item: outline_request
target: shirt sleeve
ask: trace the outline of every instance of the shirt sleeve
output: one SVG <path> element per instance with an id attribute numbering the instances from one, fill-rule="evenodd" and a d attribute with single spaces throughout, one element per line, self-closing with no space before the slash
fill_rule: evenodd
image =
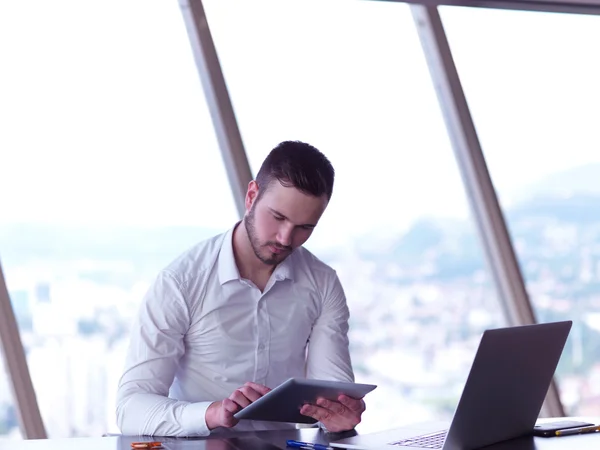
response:
<path id="1" fill-rule="evenodd" d="M 192 436 L 204 436 L 210 433 L 205 420 L 205 414 L 208 407 L 212 402 L 202 402 L 194 403 L 174 400 L 168 397 L 179 361 L 184 352 L 184 339 L 190 324 L 190 316 L 186 301 L 179 284 L 170 272 L 164 271 L 158 277 L 142 301 L 138 317 L 132 328 L 131 339 L 124 372 L 119 382 L 117 397 L 117 424 L 124 435 Z"/>
<path id="2" fill-rule="evenodd" d="M 354 377 L 349 350 L 348 332 L 349 328 L 349 312 L 344 291 L 338 278 L 335 273 L 324 286 L 322 310 L 312 329 L 309 339 L 307 359 L 307 378 L 350 382 L 354 382 Z"/>

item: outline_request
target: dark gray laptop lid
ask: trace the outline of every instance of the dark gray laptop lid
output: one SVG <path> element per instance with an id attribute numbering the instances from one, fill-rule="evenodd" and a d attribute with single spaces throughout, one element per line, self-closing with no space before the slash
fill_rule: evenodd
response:
<path id="1" fill-rule="evenodd" d="M 531 433 L 539 414 L 563 350 L 572 325 L 571 321 L 558 322 L 496 329 L 484 332 L 470 372 L 453 419 L 444 448 L 474 449 Z"/>

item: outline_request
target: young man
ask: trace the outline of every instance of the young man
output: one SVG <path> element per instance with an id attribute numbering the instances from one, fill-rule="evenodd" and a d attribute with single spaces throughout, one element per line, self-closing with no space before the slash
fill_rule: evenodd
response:
<path id="1" fill-rule="evenodd" d="M 161 272 L 143 300 L 137 322 L 134 326 L 125 370 L 118 386 L 117 422 L 123 434 L 131 435 L 196 436 L 209 434 L 212 430 L 233 427 L 240 431 L 293 427 L 293 424 L 251 421 L 238 422 L 232 415 L 290 377 L 353 381 L 347 334 L 349 314 L 344 293 L 336 273 L 303 247 L 325 210 L 332 195 L 334 170 L 327 158 L 314 147 L 300 142 L 283 142 L 273 149 L 263 163 L 255 180 L 249 183 L 245 200 L 246 212 L 243 220 L 227 232 L 199 244 L 181 256 Z M 301 413 L 316 419 L 330 432 L 350 430 L 359 423 L 365 407 L 362 400 L 341 396 L 337 402 L 320 399 L 316 405 L 303 405 Z"/>

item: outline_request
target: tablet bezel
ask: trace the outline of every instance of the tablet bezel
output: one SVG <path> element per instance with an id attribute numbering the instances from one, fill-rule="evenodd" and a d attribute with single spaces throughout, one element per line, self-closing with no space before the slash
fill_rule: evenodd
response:
<path id="1" fill-rule="evenodd" d="M 312 424 L 317 423 L 316 419 L 300 414 L 300 407 L 307 403 L 314 404 L 319 397 L 337 401 L 338 396 L 342 394 L 355 398 L 361 398 L 376 388 L 376 385 L 346 382 L 297 378 L 290 378 L 263 396 L 234 415 L 236 419 Z"/>

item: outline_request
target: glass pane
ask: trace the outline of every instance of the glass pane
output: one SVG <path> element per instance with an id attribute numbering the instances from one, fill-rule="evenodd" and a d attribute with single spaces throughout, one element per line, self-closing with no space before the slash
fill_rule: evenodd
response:
<path id="1" fill-rule="evenodd" d="M 271 149 L 282 140 L 299 139 L 316 145 L 330 158 L 338 174 L 331 203 L 307 247 L 339 272 L 351 310 L 351 336 L 352 356 L 357 380 L 380 385 L 368 398 L 368 407 L 359 430 L 366 432 L 415 421 L 451 417 L 483 329 L 502 325 L 503 319 L 471 220 L 465 195 L 412 19 L 406 4 L 378 2 L 290 1 L 255 1 L 213 0 L 205 2 L 208 20 L 211 27 L 254 172 Z"/>
<path id="2" fill-rule="evenodd" d="M 570 415 L 598 415 L 600 411 L 600 324 L 598 312 L 600 305 L 600 182 L 600 129 L 597 124 L 600 118 L 600 60 L 595 56 L 600 38 L 600 18 L 589 16 L 444 7 L 441 11 L 449 40 L 479 134 L 492 177 L 501 201 L 533 304 L 539 321 L 573 319 L 574 325 L 557 372 L 562 401 Z"/>
<path id="3" fill-rule="evenodd" d="M 10 293 L 15 302 L 32 377 L 45 424 L 51 437 L 88 436 L 117 431 L 114 411 L 117 383 L 123 367 L 130 323 L 146 289 L 159 270 L 194 243 L 233 225 L 237 215 L 177 2 L 157 0 L 38 1 L 1 3 L 0 8 L 0 123 L 0 191 L 3 197 L 0 218 L 0 251 Z"/>
<path id="4" fill-rule="evenodd" d="M 2 348 L 0 345 L 0 440 L 9 438 L 20 439 L 21 435 L 19 427 L 17 411 L 15 407 L 15 403 L 9 385 L 8 371 L 4 364 L 4 358 L 2 352 Z"/>

